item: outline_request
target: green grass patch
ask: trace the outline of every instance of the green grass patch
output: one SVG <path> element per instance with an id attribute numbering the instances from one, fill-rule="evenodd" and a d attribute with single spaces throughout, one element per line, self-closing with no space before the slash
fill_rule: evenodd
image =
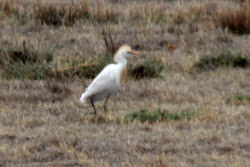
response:
<path id="1" fill-rule="evenodd" d="M 242 105 L 249 105 L 250 103 L 250 95 L 237 95 L 235 96 L 234 96 L 227 98 L 226 102 L 227 104 Z"/>
<path id="2" fill-rule="evenodd" d="M 246 68 L 250 66 L 250 59 L 247 57 L 242 56 L 241 53 L 238 53 L 234 54 L 229 51 L 224 51 L 226 52 L 223 52 L 217 56 L 213 57 L 214 56 L 207 56 L 203 57 L 197 62 L 193 65 L 193 68 L 196 69 L 203 71 L 213 70 L 219 67 L 223 67 L 227 66 L 235 68 Z"/>
<path id="3" fill-rule="evenodd" d="M 83 56 L 80 58 L 75 58 L 64 60 L 57 61 L 53 59 L 53 51 L 35 51 L 31 49 L 26 47 L 24 42 L 22 47 L 18 46 L 5 49 L 6 48 L 0 48 L 0 57 L 1 77 L 9 79 L 13 78 L 20 79 L 27 79 L 36 80 L 50 78 L 61 79 L 61 80 L 65 79 L 84 78 L 82 77 L 94 79 L 104 67 L 107 65 L 113 63 L 113 57 L 112 53 L 108 53 L 103 56 L 98 56 L 92 60 L 87 59 Z M 148 60 L 139 64 L 131 65 L 128 69 L 129 76 L 135 79 L 143 78 L 147 77 L 151 78 L 160 76 L 160 74 L 163 69 L 163 65 L 159 61 L 153 60 Z"/>
<path id="4" fill-rule="evenodd" d="M 39 63 L 41 62 L 35 63 L 31 63 L 33 64 L 27 63 L 29 64 L 24 64 L 21 62 L 18 62 L 4 66 L 3 71 L 4 71 L 3 76 L 8 79 L 12 78 L 23 79 L 27 79 L 36 80 L 45 79 L 45 72 L 50 68 L 50 64 L 49 64 L 45 62 Z"/>
<path id="5" fill-rule="evenodd" d="M 131 122 L 138 121 L 142 123 L 147 122 L 151 123 L 163 121 L 169 121 L 174 120 L 172 121 L 181 120 L 190 120 L 194 119 L 199 116 L 200 116 L 200 112 L 198 112 L 190 110 L 184 110 L 180 112 L 173 112 L 157 110 L 155 111 L 142 110 L 138 110 L 128 114 L 124 117 L 125 122 Z"/>
<path id="6" fill-rule="evenodd" d="M 104 56 L 100 56 L 91 62 L 85 59 L 71 59 L 63 62 L 59 62 L 55 64 L 54 70 L 51 70 L 49 74 L 50 77 L 55 78 L 61 79 L 66 78 L 72 78 L 77 77 L 82 78 L 82 77 L 94 79 L 104 67 L 105 68 L 106 65 L 113 63 L 113 58 L 109 54 Z M 128 72 L 130 77 L 134 78 L 135 79 L 143 78 L 147 77 L 152 78 L 160 76 L 160 73 L 163 69 L 163 65 L 160 64 L 160 62 L 152 61 L 148 60 L 147 62 L 139 64 L 134 65 L 130 65 L 133 67 L 127 67 L 129 68 Z"/>
<path id="7" fill-rule="evenodd" d="M 160 61 L 156 60 L 147 60 L 143 62 L 138 64 L 132 65 L 131 66 L 128 70 L 129 74 L 132 78 L 139 79 L 147 77 L 150 78 L 154 78 L 159 77 L 161 72 L 163 71 L 164 67 L 164 66 Z"/>
<path id="8" fill-rule="evenodd" d="M 25 41 L 23 44 L 23 48 L 19 47 L 11 48 L 4 49 L 0 48 L 0 64 L 2 67 L 2 72 L 1 76 L 8 79 L 12 78 L 23 79 L 32 79 L 36 80 L 39 79 L 44 79 L 45 77 L 45 73 L 50 67 L 51 69 L 53 58 L 53 52 L 44 52 L 34 51 L 25 47 Z"/>
<path id="9" fill-rule="evenodd" d="M 80 78 L 84 77 L 87 78 L 91 78 L 91 79 L 95 78 L 98 74 L 106 65 L 111 63 L 113 61 L 107 56 L 103 56 L 98 59 L 91 61 L 89 61 L 83 58 L 84 59 L 71 59 L 64 61 L 55 63 L 54 68 L 50 70 L 49 69 L 48 76 L 52 78 L 63 79 L 75 78 L 76 77 Z"/>

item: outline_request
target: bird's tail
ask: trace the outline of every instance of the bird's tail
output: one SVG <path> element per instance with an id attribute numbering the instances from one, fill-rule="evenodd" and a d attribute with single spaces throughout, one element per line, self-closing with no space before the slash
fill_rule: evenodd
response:
<path id="1" fill-rule="evenodd" d="M 80 101 L 83 103 L 87 103 L 87 93 L 85 91 L 81 96 Z"/>

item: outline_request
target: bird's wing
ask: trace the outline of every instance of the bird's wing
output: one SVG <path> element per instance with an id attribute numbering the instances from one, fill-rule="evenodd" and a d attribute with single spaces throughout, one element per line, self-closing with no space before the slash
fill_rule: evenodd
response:
<path id="1" fill-rule="evenodd" d="M 104 91 L 111 91 L 116 89 L 117 85 L 116 86 L 115 76 L 114 72 L 116 71 L 116 66 L 115 64 L 111 64 L 107 66 L 97 75 L 97 76 L 93 81 L 88 87 L 85 91 L 86 95 L 87 96 L 92 95 L 98 93 L 100 93 Z"/>

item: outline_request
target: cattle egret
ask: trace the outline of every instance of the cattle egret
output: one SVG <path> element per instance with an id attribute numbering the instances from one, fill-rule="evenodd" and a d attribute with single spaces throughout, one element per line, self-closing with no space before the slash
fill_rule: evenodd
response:
<path id="1" fill-rule="evenodd" d="M 116 64 L 110 64 L 105 67 L 96 77 L 81 96 L 80 101 L 85 104 L 90 102 L 92 106 L 95 114 L 96 115 L 95 101 L 99 101 L 105 99 L 104 106 L 104 111 L 106 112 L 107 107 L 107 103 L 109 99 L 118 89 L 124 82 L 126 77 L 127 71 L 127 58 L 130 58 L 131 56 L 140 55 L 140 53 L 132 50 L 130 46 L 126 45 L 124 45 L 119 48 L 114 57 L 114 62 L 115 60 Z"/>

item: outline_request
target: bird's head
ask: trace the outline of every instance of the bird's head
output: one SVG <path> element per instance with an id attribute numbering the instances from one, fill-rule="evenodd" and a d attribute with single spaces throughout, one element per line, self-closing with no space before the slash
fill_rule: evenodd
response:
<path id="1" fill-rule="evenodd" d="M 125 58 L 125 59 L 129 58 L 133 56 L 137 56 L 141 54 L 140 53 L 136 51 L 132 50 L 132 48 L 128 45 L 124 45 L 120 47 L 116 53 L 114 57 L 114 61 L 118 63 L 119 61 Z"/>

